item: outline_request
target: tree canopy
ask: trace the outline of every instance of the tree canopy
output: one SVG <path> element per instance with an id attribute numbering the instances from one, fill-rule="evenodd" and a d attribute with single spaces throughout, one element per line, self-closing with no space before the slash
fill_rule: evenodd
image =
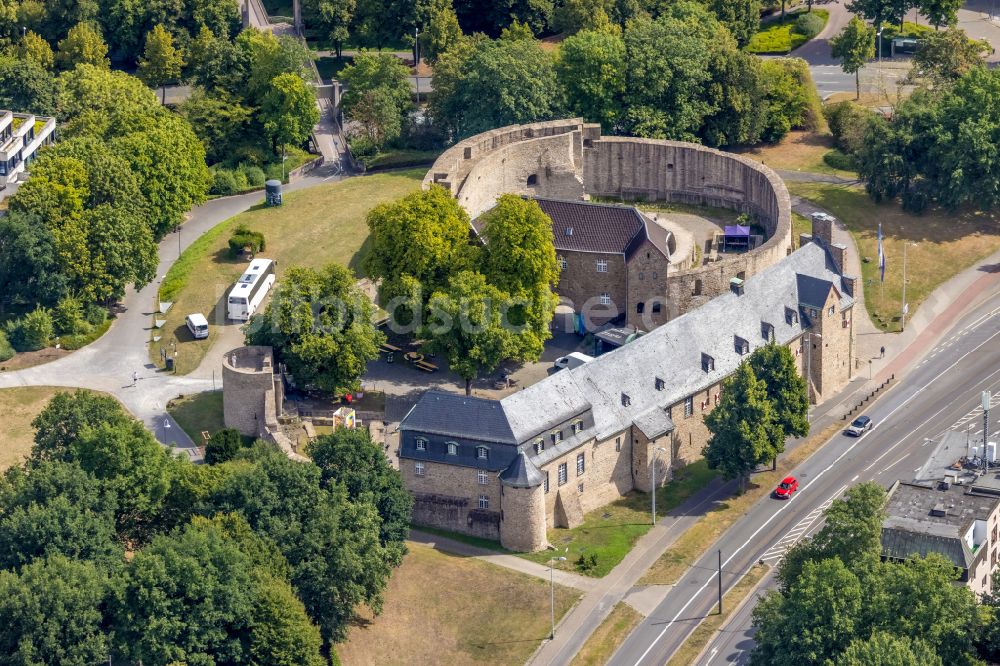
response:
<path id="1" fill-rule="evenodd" d="M 845 73 L 854 73 L 856 78 L 856 95 L 860 98 L 860 84 L 859 71 L 875 54 L 875 29 L 867 25 L 855 15 L 851 20 L 837 36 L 830 40 L 831 52 L 832 56 L 841 59 L 841 67 Z"/>

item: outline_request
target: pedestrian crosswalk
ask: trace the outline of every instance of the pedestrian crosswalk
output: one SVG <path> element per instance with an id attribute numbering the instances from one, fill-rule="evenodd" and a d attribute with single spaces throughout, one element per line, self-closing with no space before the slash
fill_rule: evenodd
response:
<path id="1" fill-rule="evenodd" d="M 760 561 L 772 567 L 777 565 L 784 556 L 786 552 L 808 534 L 813 527 L 818 525 L 818 521 L 821 521 L 823 514 L 837 497 L 848 488 L 844 485 L 826 501 L 808 514 L 761 556 Z"/>

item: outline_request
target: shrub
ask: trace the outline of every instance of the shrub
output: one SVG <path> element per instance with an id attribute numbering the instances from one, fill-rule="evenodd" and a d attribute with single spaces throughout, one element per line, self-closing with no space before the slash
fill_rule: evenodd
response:
<path id="1" fill-rule="evenodd" d="M 247 182 L 248 187 L 253 188 L 258 188 L 263 187 L 266 179 L 263 169 L 258 166 L 243 163 L 239 165 L 238 169 L 244 176 Z"/>
<path id="2" fill-rule="evenodd" d="M 249 248 L 252 253 L 256 254 L 264 250 L 266 246 L 265 239 L 263 233 L 253 231 L 241 223 L 234 231 L 228 242 L 231 256 L 238 256 L 245 248 Z"/>
<path id="3" fill-rule="evenodd" d="M 241 434 L 236 429 L 230 428 L 225 428 L 212 435 L 205 449 L 205 462 L 208 464 L 216 464 L 226 462 L 233 459 L 243 446 L 243 442 Z"/>
<path id="4" fill-rule="evenodd" d="M 213 183 L 210 190 L 211 194 L 224 196 L 234 194 L 239 191 L 237 181 L 233 172 L 225 169 L 220 168 L 215 171 L 213 178 Z"/>
<path id="5" fill-rule="evenodd" d="M 808 12 L 800 15 L 795 21 L 793 30 L 798 33 L 809 39 L 814 37 L 821 32 L 825 25 L 825 20 L 817 14 L 812 12 Z"/>
<path id="6" fill-rule="evenodd" d="M 240 170 L 232 171 L 237 193 L 245 191 L 249 189 L 248 180 L 245 173 Z"/>
<path id="7" fill-rule="evenodd" d="M 53 325 L 57 333 L 61 335 L 75 335 L 89 332 L 91 327 L 85 317 L 85 310 L 80 300 L 72 295 L 61 298 L 52 312 Z"/>
<path id="8" fill-rule="evenodd" d="M 3 330 L 0 330 L 0 362 L 6 361 L 12 358 L 15 354 L 15 350 L 8 340 L 6 335 Z"/>
<path id="9" fill-rule="evenodd" d="M 576 560 L 575 565 L 578 570 L 582 572 L 590 571 L 596 568 L 598 560 L 597 553 L 591 553 L 589 554 L 581 554 L 579 558 Z"/>
<path id="10" fill-rule="evenodd" d="M 834 104 L 827 105 L 823 111 L 837 148 L 849 155 L 856 155 L 864 145 L 864 137 L 868 124 L 873 112 L 859 104 L 851 101 L 845 101 Z"/>
<path id="11" fill-rule="evenodd" d="M 857 165 L 853 156 L 844 153 L 837 149 L 833 149 L 823 155 L 823 161 L 829 166 L 833 168 L 848 171 L 857 171 Z"/>
<path id="12" fill-rule="evenodd" d="M 95 327 L 103 325 L 107 320 L 109 315 L 107 309 L 97 304 L 92 303 L 86 305 L 84 309 L 84 315 L 88 324 Z"/>
<path id="13" fill-rule="evenodd" d="M 8 323 L 8 330 L 10 341 L 17 351 L 35 351 L 45 348 L 53 338 L 53 323 L 51 314 L 47 309 L 40 307 L 15 321 Z"/>

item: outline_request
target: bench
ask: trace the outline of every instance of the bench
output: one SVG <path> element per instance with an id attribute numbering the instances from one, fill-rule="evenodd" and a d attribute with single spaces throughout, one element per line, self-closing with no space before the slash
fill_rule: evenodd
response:
<path id="1" fill-rule="evenodd" d="M 426 361 L 418 361 L 414 363 L 415 367 L 426 372 L 434 372 L 438 370 L 437 366 Z"/>
<path id="2" fill-rule="evenodd" d="M 378 350 L 384 353 L 390 353 L 399 352 L 402 350 L 395 346 L 388 343 L 383 343 Z"/>

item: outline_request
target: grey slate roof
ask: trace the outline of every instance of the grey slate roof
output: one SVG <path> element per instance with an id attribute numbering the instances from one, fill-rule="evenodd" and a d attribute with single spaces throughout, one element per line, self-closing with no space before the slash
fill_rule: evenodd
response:
<path id="1" fill-rule="evenodd" d="M 502 483 L 508 487 L 519 488 L 531 488 L 539 486 L 543 483 L 544 477 L 535 465 L 531 462 L 523 451 L 520 451 L 509 467 L 502 472 L 499 477 Z"/>
<path id="2" fill-rule="evenodd" d="M 674 425 L 668 414 L 662 408 L 654 407 L 635 417 L 634 423 L 648 439 L 654 439 L 674 429 Z"/>
<path id="3" fill-rule="evenodd" d="M 750 352 L 766 343 L 761 330 L 761 321 L 773 324 L 775 341 L 785 345 L 800 336 L 807 324 L 802 317 L 790 325 L 785 318 L 785 307 L 799 310 L 799 275 L 811 276 L 815 281 L 807 281 L 808 286 L 821 282 L 834 285 L 841 295 L 841 309 L 854 305 L 827 251 L 816 243 L 809 243 L 773 266 L 747 279 L 742 296 L 728 293 L 713 299 L 701 307 L 672 320 L 628 344 L 577 368 L 563 370 L 500 401 L 515 438 L 521 442 L 574 414 L 592 409 L 595 426 L 593 434 L 602 439 L 622 431 L 653 408 L 665 408 L 719 381 L 733 372 L 743 358 L 736 352 L 733 336 L 737 335 L 750 342 Z M 706 373 L 701 368 L 701 353 L 713 356 L 715 369 Z M 656 377 L 664 379 L 664 388 L 658 391 L 654 388 Z M 629 406 L 622 405 L 621 393 L 629 395 Z"/>
<path id="4" fill-rule="evenodd" d="M 801 274 L 797 276 L 799 299 L 800 304 L 816 309 L 821 310 L 825 303 L 831 287 L 833 286 L 830 281 L 816 278 L 810 275 Z"/>
<path id="5" fill-rule="evenodd" d="M 459 437 L 499 443 L 516 444 L 510 427 L 504 415 L 499 401 L 477 398 L 434 390 L 425 393 L 402 421 L 400 428 L 444 436 Z"/>

